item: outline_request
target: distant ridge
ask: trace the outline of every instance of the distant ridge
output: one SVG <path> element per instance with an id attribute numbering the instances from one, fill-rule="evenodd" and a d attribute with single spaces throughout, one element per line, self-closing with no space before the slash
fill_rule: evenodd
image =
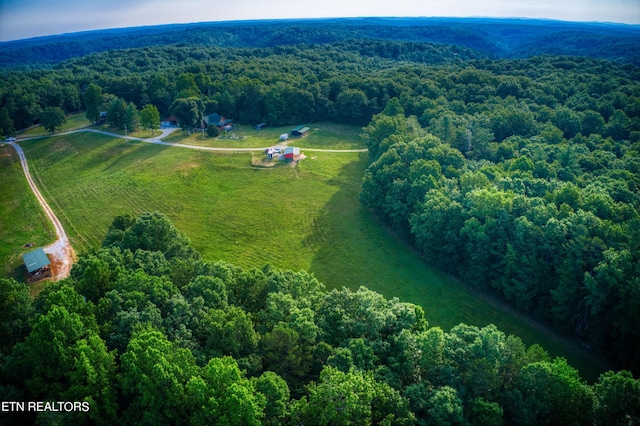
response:
<path id="1" fill-rule="evenodd" d="M 301 44 L 323 44 L 352 39 L 379 39 L 455 45 L 476 50 L 491 58 L 521 58 L 545 54 L 554 55 L 584 56 L 640 65 L 640 26 L 608 23 L 584 23 L 537 19 L 461 18 L 390 18 L 339 18 L 233 21 L 174 24 L 90 31 L 4 42 L 0 43 L 0 68 L 13 68 L 51 66 L 68 59 L 102 51 L 184 43 L 222 47 L 268 47 Z"/>

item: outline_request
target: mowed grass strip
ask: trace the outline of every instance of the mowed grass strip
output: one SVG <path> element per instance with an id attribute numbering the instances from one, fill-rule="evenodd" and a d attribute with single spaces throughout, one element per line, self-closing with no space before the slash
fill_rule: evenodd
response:
<path id="1" fill-rule="evenodd" d="M 15 278 L 21 280 L 25 278 L 22 255 L 34 249 L 51 243 L 55 238 L 55 233 L 43 210 L 31 190 L 25 177 L 16 151 L 7 144 L 0 143 L 0 260 L 2 267 L 2 276 Z M 24 247 L 29 244 L 33 244 L 33 247 Z"/>
<path id="2" fill-rule="evenodd" d="M 272 146 L 281 143 L 279 137 L 283 134 L 289 134 L 296 125 L 272 127 L 268 126 L 258 131 L 253 126 L 237 125 L 234 130 L 222 134 L 218 137 L 214 138 L 207 136 L 206 132 L 198 131 L 190 133 L 179 129 L 164 141 L 188 145 L 231 148 L 262 148 Z M 355 126 L 325 122 L 308 124 L 310 131 L 305 137 L 289 137 L 287 144 L 291 146 L 297 146 L 305 148 L 324 149 L 358 149 L 367 148 L 359 136 L 362 128 Z M 146 135 L 138 137 L 149 137 Z"/>
<path id="3" fill-rule="evenodd" d="M 81 113 L 71 114 L 66 117 L 66 122 L 56 130 L 56 133 L 66 132 L 72 130 L 87 127 L 91 125 L 91 123 L 86 117 L 85 113 L 83 112 Z M 19 138 L 43 136 L 51 135 L 51 132 L 49 132 L 42 126 L 38 125 L 26 130 L 18 135 Z"/>
<path id="4" fill-rule="evenodd" d="M 216 153 L 153 145 L 100 135 L 82 133 L 22 143 L 43 191 L 63 222 L 77 251 L 82 252 L 99 245 L 113 217 L 123 213 L 139 214 L 145 211 L 161 211 L 168 215 L 178 228 L 190 238 L 194 247 L 208 260 L 222 260 L 244 267 L 259 267 L 268 262 L 279 268 L 312 271 L 329 289 L 345 287 L 356 289 L 363 285 L 384 295 L 424 306 L 429 323 L 447 330 L 460 322 L 480 326 L 493 323 L 505 332 L 518 335 L 528 344 L 539 343 L 554 355 L 564 356 L 589 379 L 594 379 L 604 368 L 603 364 L 578 347 L 573 346 L 506 308 L 471 291 L 454 279 L 430 267 L 411 249 L 388 233 L 358 201 L 361 180 L 367 163 L 367 153 L 316 153 L 293 168 L 285 165 L 267 169 L 256 169 L 251 166 L 251 153 L 237 154 Z"/>

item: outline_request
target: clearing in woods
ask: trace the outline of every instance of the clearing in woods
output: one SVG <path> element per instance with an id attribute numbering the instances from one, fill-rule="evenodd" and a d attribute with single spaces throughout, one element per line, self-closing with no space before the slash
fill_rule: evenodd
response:
<path id="1" fill-rule="evenodd" d="M 453 278 L 429 266 L 411 249 L 388 233 L 358 201 L 361 180 L 367 164 L 367 154 L 362 152 L 337 153 L 315 152 L 295 168 L 279 167 L 268 170 L 256 170 L 251 165 L 251 153 L 235 154 L 194 150 L 124 140 L 113 136 L 88 133 L 77 133 L 32 141 L 21 142 L 41 191 L 62 221 L 74 247 L 80 252 L 99 246 L 113 217 L 123 213 L 139 214 L 146 211 L 162 211 L 190 238 L 194 247 L 209 261 L 222 260 L 245 267 L 259 267 L 268 262 L 278 268 L 310 271 L 330 289 L 344 286 L 355 289 L 363 285 L 389 298 L 394 297 L 423 306 L 430 324 L 447 330 L 461 322 L 478 326 L 493 323 L 506 333 L 518 335 L 528 344 L 539 343 L 553 355 L 565 356 L 588 379 L 594 380 L 607 366 L 587 352 L 498 303 L 473 292 Z M 365 148 L 355 137 L 359 129 L 353 126 L 347 139 L 343 126 L 330 131 L 320 125 L 313 125 L 316 132 L 324 131 L 330 143 L 317 142 L 318 148 L 330 149 L 336 146 L 340 149 Z M 175 132 L 170 142 L 189 143 L 186 139 L 198 137 Z M 295 141 L 298 147 L 313 139 Z"/>

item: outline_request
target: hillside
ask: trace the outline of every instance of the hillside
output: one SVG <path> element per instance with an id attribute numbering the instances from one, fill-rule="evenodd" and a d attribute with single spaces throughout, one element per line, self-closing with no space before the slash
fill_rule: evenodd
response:
<path id="1" fill-rule="evenodd" d="M 453 45 L 473 50 L 488 58 L 523 58 L 538 55 L 571 55 L 613 60 L 626 63 L 640 64 L 640 27 L 627 25 L 520 19 L 452 18 L 344 18 L 338 19 L 235 21 L 168 25 L 84 32 L 0 43 L 0 68 L 51 66 L 67 59 L 107 50 L 182 44 L 223 47 L 268 47 L 304 44 L 313 45 L 349 40 L 386 40 Z"/>

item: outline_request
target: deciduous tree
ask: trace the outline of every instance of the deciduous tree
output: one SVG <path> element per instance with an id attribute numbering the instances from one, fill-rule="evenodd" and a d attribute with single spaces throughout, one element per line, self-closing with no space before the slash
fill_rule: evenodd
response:
<path id="1" fill-rule="evenodd" d="M 174 115 L 178 120 L 179 124 L 184 128 L 190 131 L 195 128 L 200 126 L 202 122 L 204 110 L 204 104 L 201 99 L 194 97 L 188 97 L 186 98 L 177 98 L 172 104 L 170 108 L 170 113 Z"/>
<path id="2" fill-rule="evenodd" d="M 182 423 L 188 418 L 187 411 L 187 384 L 198 372 L 194 357 L 188 349 L 180 349 L 170 342 L 162 332 L 149 328 L 143 328 L 132 336 L 127 346 L 127 350 L 121 356 L 121 369 L 120 382 L 123 394 L 128 399 L 128 406 L 124 414 L 124 419 L 130 423 L 161 424 L 169 421 L 173 423 Z"/>
<path id="3" fill-rule="evenodd" d="M 86 110 L 86 118 L 95 123 L 100 119 L 100 114 L 103 107 L 102 98 L 102 88 L 94 83 L 90 83 L 83 95 L 83 100 Z"/>
<path id="4" fill-rule="evenodd" d="M 55 133 L 56 129 L 66 122 L 66 117 L 64 112 L 61 108 L 57 107 L 46 107 L 40 115 L 40 123 L 48 132 Z"/>

